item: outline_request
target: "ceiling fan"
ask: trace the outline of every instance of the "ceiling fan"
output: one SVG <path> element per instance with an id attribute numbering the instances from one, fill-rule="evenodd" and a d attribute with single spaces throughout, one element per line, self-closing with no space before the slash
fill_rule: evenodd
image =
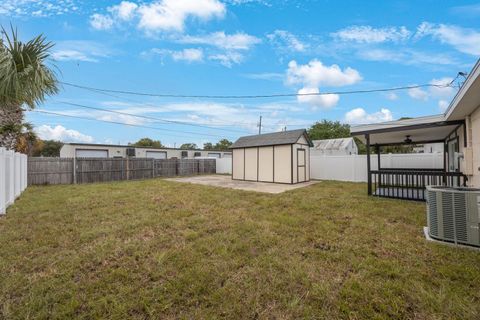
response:
<path id="1" fill-rule="evenodd" d="M 410 135 L 406 135 L 406 139 L 404 141 L 405 143 L 410 144 L 412 143 L 412 138 L 411 140 Z"/>

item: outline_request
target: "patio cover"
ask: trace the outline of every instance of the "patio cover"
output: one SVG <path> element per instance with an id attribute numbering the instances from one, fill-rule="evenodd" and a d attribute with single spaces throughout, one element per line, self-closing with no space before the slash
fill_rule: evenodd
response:
<path id="1" fill-rule="evenodd" d="M 405 140 L 408 136 L 412 140 L 411 144 L 418 144 L 440 142 L 444 142 L 448 135 L 452 133 L 457 128 L 464 123 L 464 120 L 455 120 L 447 121 L 443 115 L 437 115 L 433 116 L 421 117 L 416 118 L 393 121 L 374 124 L 361 125 L 352 127 L 351 132 L 352 136 L 358 136 L 359 139 L 366 143 L 366 139 L 365 135 L 369 135 L 370 141 L 370 145 L 388 145 L 405 144 Z"/>

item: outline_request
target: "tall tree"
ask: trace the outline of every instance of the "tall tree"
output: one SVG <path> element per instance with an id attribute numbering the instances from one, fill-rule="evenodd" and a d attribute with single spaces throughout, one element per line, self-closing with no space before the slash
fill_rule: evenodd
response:
<path id="1" fill-rule="evenodd" d="M 21 132 L 16 141 L 15 150 L 19 152 L 23 153 L 31 157 L 36 151 L 43 147 L 42 141 L 37 136 L 33 130 L 33 126 L 29 123 L 22 124 L 22 128 Z"/>
<path id="2" fill-rule="evenodd" d="M 350 137 L 350 126 L 347 124 L 343 124 L 338 121 L 330 121 L 325 119 L 321 121 L 314 124 L 307 130 L 310 138 L 313 140 L 332 139 L 339 138 L 343 138 Z"/>
<path id="3" fill-rule="evenodd" d="M 140 147 L 147 147 L 162 148 L 164 147 L 161 142 L 160 140 L 155 140 L 148 138 L 141 138 L 141 139 L 130 145 Z"/>
<path id="4" fill-rule="evenodd" d="M 198 149 L 198 146 L 194 143 L 185 143 L 180 146 L 180 149 Z"/>
<path id="5" fill-rule="evenodd" d="M 63 144 L 62 142 L 54 140 L 40 140 L 42 144 L 40 145 L 42 146 L 33 151 L 33 156 L 54 157 L 59 157 L 60 155 L 60 149 L 62 148 Z"/>
<path id="6" fill-rule="evenodd" d="M 206 150 L 213 150 L 214 148 L 213 144 L 210 142 L 205 143 L 203 145 L 203 149 Z"/>
<path id="7" fill-rule="evenodd" d="M 17 31 L 12 27 L 10 36 L 2 26 L 2 39 L 0 39 L 0 146 L 10 149 L 14 149 L 22 133 L 24 114 L 25 109 L 33 109 L 45 100 L 48 95 L 52 95 L 58 93 L 58 82 L 55 73 L 51 67 L 47 65 L 53 43 L 47 41 L 42 34 L 25 43 L 19 40 Z"/>
<path id="8" fill-rule="evenodd" d="M 232 144 L 232 142 L 227 139 L 222 139 L 217 143 L 215 144 L 214 149 L 219 150 L 227 150 Z"/>

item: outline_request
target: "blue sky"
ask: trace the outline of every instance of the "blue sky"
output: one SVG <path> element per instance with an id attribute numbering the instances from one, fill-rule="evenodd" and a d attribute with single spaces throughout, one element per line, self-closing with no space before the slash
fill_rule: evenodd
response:
<path id="1" fill-rule="evenodd" d="M 468 72 L 480 55 L 480 4 L 473 1 L 361 1 L 216 0 L 100 1 L 64 0 L 60 1 L 4 0 L 0 4 L 0 21 L 5 27 L 11 23 L 18 28 L 23 40 L 41 33 L 56 44 L 51 53 L 61 81 L 97 88 L 155 93 L 198 95 L 258 95 L 284 93 L 309 93 L 381 88 L 430 83 L 437 84 L 449 83 L 459 71 Z M 146 137 L 158 139 L 169 147 L 190 141 L 200 146 L 207 141 L 215 142 L 222 138 L 233 140 L 242 135 L 256 133 L 259 115 L 263 117 L 263 132 L 306 127 L 321 119 L 339 120 L 351 124 L 391 120 L 402 117 L 438 114 L 444 110 L 456 92 L 456 88 L 427 88 L 386 93 L 310 96 L 261 99 L 236 99 L 164 98 L 101 93 L 63 85 L 60 94 L 49 98 L 38 110 L 88 118 L 151 127 L 145 128 L 58 116 L 28 111 L 27 120 L 34 124 L 40 137 L 69 141 L 106 143 L 127 143 Z M 82 108 L 69 103 L 135 114 L 149 119 Z"/>

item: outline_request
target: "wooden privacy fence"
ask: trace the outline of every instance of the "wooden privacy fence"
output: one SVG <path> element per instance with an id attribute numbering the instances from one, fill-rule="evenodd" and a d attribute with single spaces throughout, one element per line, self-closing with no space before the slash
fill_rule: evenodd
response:
<path id="1" fill-rule="evenodd" d="M 216 174 L 216 159 L 162 159 L 140 158 L 28 158 L 28 185 L 59 184 L 89 183 L 115 181 L 147 179 L 161 177 L 169 177 L 202 174 Z"/>

